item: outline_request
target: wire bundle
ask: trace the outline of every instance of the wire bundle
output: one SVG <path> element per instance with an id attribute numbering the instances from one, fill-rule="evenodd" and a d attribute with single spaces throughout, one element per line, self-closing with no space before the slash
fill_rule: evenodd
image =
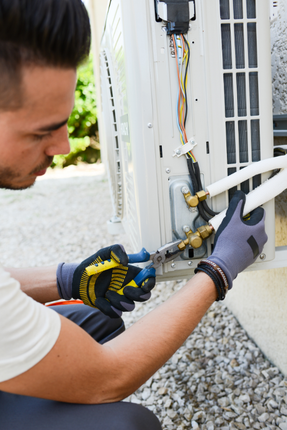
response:
<path id="1" fill-rule="evenodd" d="M 188 142 L 187 134 L 185 129 L 188 113 L 187 87 L 188 73 L 188 68 L 190 60 L 190 46 L 187 40 L 183 34 L 177 35 L 172 34 L 177 68 L 178 85 L 179 91 L 178 89 L 177 114 L 177 124 L 180 134 L 180 138 L 182 145 Z M 194 194 L 203 189 L 200 176 L 200 171 L 198 163 L 192 151 L 189 151 L 186 155 L 188 168 L 192 183 Z M 198 206 L 198 216 L 194 221 L 200 216 L 204 221 L 208 222 L 211 218 L 217 214 L 208 207 L 206 201 L 201 201 Z"/>
<path id="2" fill-rule="evenodd" d="M 188 73 L 188 69 L 190 58 L 190 48 L 189 44 L 184 35 L 180 34 L 181 35 L 176 36 L 172 33 L 172 38 L 175 50 L 175 55 L 177 66 L 178 85 L 179 87 L 177 107 L 177 125 L 180 133 L 180 137 L 182 145 L 188 142 L 188 140 L 185 127 L 188 113 L 187 87 Z M 196 161 L 194 155 L 191 151 L 187 153 L 188 157 L 193 159 L 193 161 Z"/>

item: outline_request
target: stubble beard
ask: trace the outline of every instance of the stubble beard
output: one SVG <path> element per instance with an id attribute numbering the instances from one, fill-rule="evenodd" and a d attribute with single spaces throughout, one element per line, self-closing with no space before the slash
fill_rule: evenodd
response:
<path id="1" fill-rule="evenodd" d="M 30 183 L 29 184 L 17 185 L 17 180 L 21 178 L 21 174 L 12 170 L 11 168 L 7 167 L 1 167 L 0 165 L 0 188 L 2 189 L 17 190 L 22 190 L 30 188 L 33 186 L 36 180 L 36 175 L 34 181 Z M 38 166 L 29 173 L 29 175 L 32 175 L 44 169 L 48 168 L 51 164 L 53 160 L 53 156 L 46 156 L 45 162 Z M 14 183 L 16 179 L 16 184 L 14 184 Z"/>

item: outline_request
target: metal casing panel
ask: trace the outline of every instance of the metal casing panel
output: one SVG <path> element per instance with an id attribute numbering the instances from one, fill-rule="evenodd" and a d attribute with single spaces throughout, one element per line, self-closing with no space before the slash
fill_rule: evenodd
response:
<path id="1" fill-rule="evenodd" d="M 178 94 L 176 65 L 170 41 L 165 32 L 164 24 L 155 21 L 153 0 L 142 0 L 136 4 L 130 0 L 112 0 L 108 13 L 101 48 L 109 57 L 119 145 L 122 195 L 122 207 L 119 215 L 136 252 L 143 246 L 152 251 L 173 238 L 170 193 L 170 183 L 188 173 L 185 157 L 173 157 L 174 149 L 180 145 L 175 114 Z M 187 35 L 191 50 L 188 84 L 189 115 L 186 128 L 188 137 L 198 142 L 194 152 L 201 168 L 203 184 L 207 185 L 227 175 L 229 168 L 239 169 L 253 161 L 251 121 L 259 119 L 260 135 L 260 159 L 272 157 L 272 106 L 268 0 L 256 1 L 256 18 L 247 18 L 246 1 L 243 1 L 242 18 L 234 20 L 233 1 L 229 2 L 229 19 L 222 19 L 219 0 L 213 1 L 196 1 L 196 19 L 190 23 L 190 30 Z M 274 258 L 274 206 L 272 201 L 266 205 L 268 243 L 264 250 L 267 260 Z M 190 263 L 179 259 L 174 266 L 166 265 L 162 279 L 176 279 L 190 276 Z M 249 60 L 247 30 L 249 24 L 255 24 L 257 35 L 257 68 L 246 66 Z M 222 42 L 222 25 L 230 25 L 232 68 L 224 69 Z M 254 72 L 258 74 L 259 114 L 251 113 L 248 75 Z M 245 73 L 246 89 L 246 115 L 238 114 L 238 95 L 236 81 L 238 73 Z M 245 67 L 237 69 L 235 43 L 235 25 L 243 29 Z M 233 95 L 234 111 L 233 116 L 226 117 L 226 89 L 223 78 L 226 73 L 233 76 Z M 230 163 L 226 142 L 226 122 L 234 122 L 236 160 Z M 246 122 L 245 161 L 241 159 L 238 122 Z M 228 192 L 209 201 L 214 210 L 222 210 L 228 205 Z M 187 212 L 187 222 L 191 225 L 196 214 Z M 110 175 L 112 176 L 112 158 L 109 154 Z M 192 260 L 192 268 L 197 264 L 197 260 Z M 255 263 L 263 267 L 265 262 Z M 254 186 L 250 180 L 250 189 Z"/>

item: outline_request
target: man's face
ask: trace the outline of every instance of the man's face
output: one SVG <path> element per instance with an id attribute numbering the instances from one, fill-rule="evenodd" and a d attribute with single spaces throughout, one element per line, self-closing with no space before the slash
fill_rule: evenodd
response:
<path id="1" fill-rule="evenodd" d="M 41 67 L 24 67 L 22 88 L 23 96 L 23 103 L 21 108 L 17 110 L 0 112 L 0 188 L 17 189 L 24 189 L 33 185 L 37 177 L 43 175 L 52 162 L 54 155 L 69 153 L 70 149 L 67 130 L 67 122 L 73 108 L 76 82 L 76 71 L 72 69 Z"/>

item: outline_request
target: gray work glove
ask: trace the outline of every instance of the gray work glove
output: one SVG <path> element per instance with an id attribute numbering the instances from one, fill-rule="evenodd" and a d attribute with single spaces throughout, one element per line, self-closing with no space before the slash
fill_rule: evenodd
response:
<path id="1" fill-rule="evenodd" d="M 264 209 L 260 207 L 251 212 L 248 217 L 243 218 L 243 213 L 246 197 L 242 191 L 236 191 L 227 210 L 226 215 L 221 224 L 215 236 L 214 250 L 210 257 L 207 259 L 217 264 L 225 273 L 231 290 L 233 281 L 239 273 L 255 262 L 268 238 L 266 234 L 264 225 L 265 217 L 265 213 Z"/>

